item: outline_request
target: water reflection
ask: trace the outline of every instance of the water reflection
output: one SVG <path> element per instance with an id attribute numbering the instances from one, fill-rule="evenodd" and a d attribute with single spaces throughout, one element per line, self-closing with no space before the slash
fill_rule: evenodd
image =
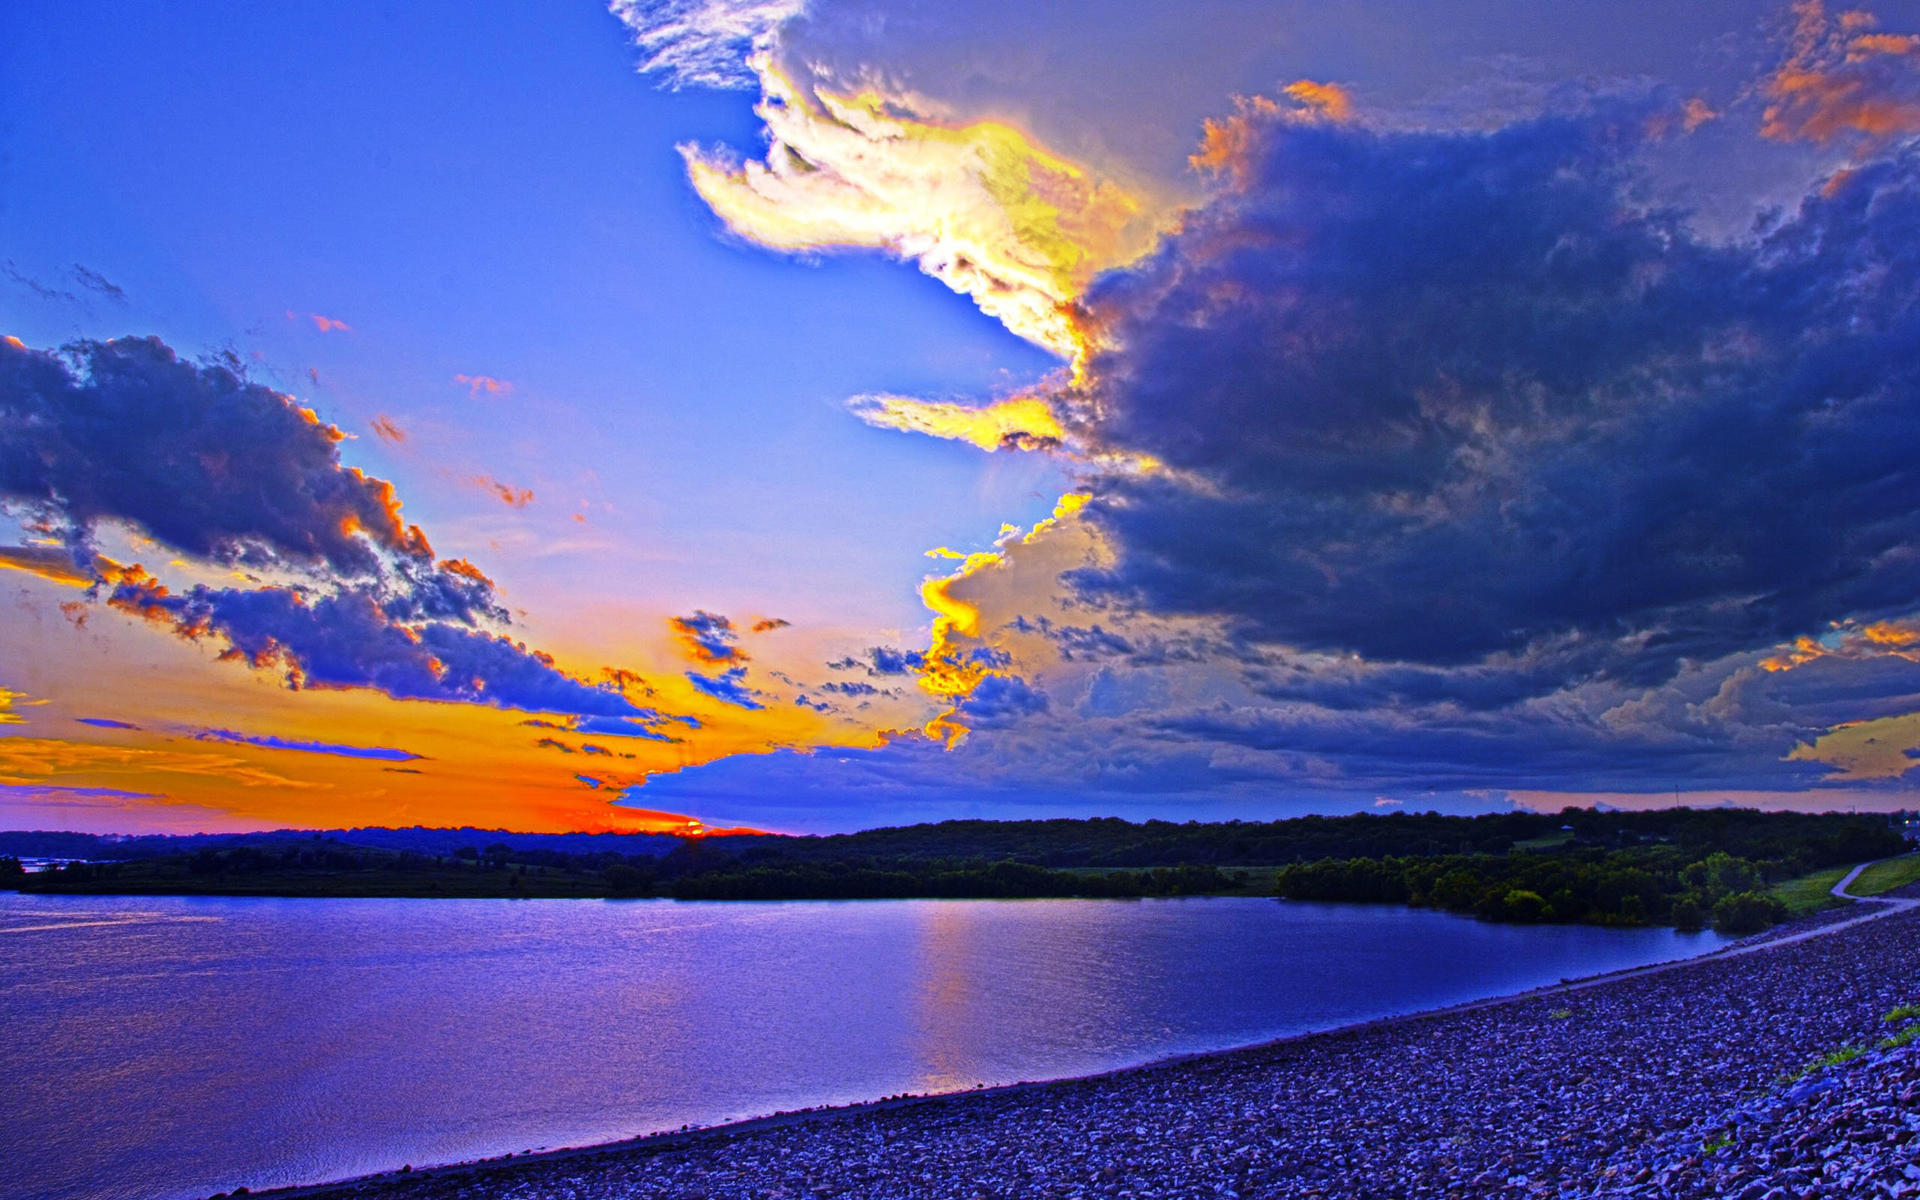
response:
<path id="1" fill-rule="evenodd" d="M 384 1168 L 602 1140 L 816 1104 L 1080 1073 L 1478 996 L 1702 950 L 1716 939 L 1654 931 L 1489 926 L 1440 914 L 1243 900 L 677 904 L 672 902 L 144 899 L 0 896 L 0 1151 L 10 1196 L 53 1199 L 185 1196 L 335 1178 Z"/>

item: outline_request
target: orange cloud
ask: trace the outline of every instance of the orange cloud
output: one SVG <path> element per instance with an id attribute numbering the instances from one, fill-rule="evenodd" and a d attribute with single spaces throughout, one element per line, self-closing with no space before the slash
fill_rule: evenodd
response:
<path id="1" fill-rule="evenodd" d="M 792 623 L 782 618 L 762 618 L 754 622 L 750 628 L 751 632 L 757 634 L 769 632 L 781 628 L 789 627 Z"/>
<path id="2" fill-rule="evenodd" d="M 1349 93 L 1337 84 L 1316 82 L 1302 78 L 1283 89 L 1284 94 L 1297 101 L 1309 110 L 1330 120 L 1337 122 L 1349 120 L 1353 114 L 1353 107 Z"/>
<path id="3" fill-rule="evenodd" d="M 317 330 L 323 333 L 330 332 L 350 332 L 353 328 L 347 322 L 316 313 L 308 313 L 308 317 L 314 325 Z M 295 314 L 288 312 L 289 319 L 295 319 Z"/>
<path id="4" fill-rule="evenodd" d="M 1857 660 L 1889 656 L 1920 663 L 1920 617 L 1902 620 L 1882 620 L 1862 626 L 1842 624 L 1820 639 L 1803 636 L 1761 661 L 1760 666 L 1771 672 L 1787 671 L 1829 657 Z"/>
<path id="5" fill-rule="evenodd" d="M 28 785 L 81 775 L 93 780 L 102 776 L 143 777 L 153 772 L 222 779 L 247 787 L 310 789 L 326 786 L 312 781 L 292 779 L 258 767 L 238 757 L 220 753 L 190 752 L 76 742 L 58 739 L 0 738 L 0 784 Z"/>
<path id="6" fill-rule="evenodd" d="M 1235 113 L 1225 117 L 1205 120 L 1200 148 L 1188 158 L 1191 165 L 1199 170 L 1240 180 L 1251 169 L 1254 148 L 1264 141 L 1259 125 L 1277 118 L 1304 122 L 1321 121 L 1342 122 L 1352 119 L 1353 111 L 1350 95 L 1337 84 L 1324 84 L 1302 79 L 1287 86 L 1282 93 L 1294 103 L 1287 106 L 1265 96 L 1234 97 Z"/>
<path id="7" fill-rule="evenodd" d="M 399 427 L 392 418 L 384 414 L 374 416 L 369 425 L 380 439 L 391 444 L 399 444 L 404 442 L 407 436 L 404 430 Z"/>
<path id="8" fill-rule="evenodd" d="M 490 590 L 495 588 L 495 583 L 472 563 L 463 558 L 440 560 L 438 565 L 441 569 L 484 585 Z"/>
<path id="9" fill-rule="evenodd" d="M 490 476 L 473 476 L 466 481 L 470 484 L 493 493 L 505 504 L 516 509 L 523 509 L 534 500 L 535 496 L 531 489 L 515 487 L 497 480 Z"/>
<path id="10" fill-rule="evenodd" d="M 1920 131 L 1920 36 L 1868 32 L 1876 22 L 1870 13 L 1849 12 L 1830 20 L 1821 0 L 1799 0 L 1794 6 L 1796 22 L 1788 56 L 1760 88 L 1767 101 L 1760 132 L 1769 139 L 1824 144 L 1847 138 L 1874 147 L 1892 138 Z"/>
<path id="11" fill-rule="evenodd" d="M 491 395 L 503 395 L 511 392 L 514 386 L 508 381 L 485 375 L 455 374 L 454 381 L 468 387 L 470 397 L 477 397 L 484 392 Z"/>

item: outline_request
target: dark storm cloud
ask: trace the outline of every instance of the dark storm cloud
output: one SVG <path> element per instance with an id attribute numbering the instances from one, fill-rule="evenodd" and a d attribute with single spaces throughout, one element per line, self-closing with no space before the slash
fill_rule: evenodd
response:
<path id="1" fill-rule="evenodd" d="M 971 728 L 992 728 L 1013 723 L 1021 718 L 1046 712 L 1049 707 L 1048 697 L 1019 676 L 1007 675 L 987 675 L 958 706 L 958 718 Z"/>
<path id="2" fill-rule="evenodd" d="M 0 562 L 91 585 L 89 594 L 192 640 L 216 639 L 225 657 L 281 672 L 292 687 L 371 688 L 396 698 L 460 702 L 606 722 L 605 732 L 649 737 L 661 714 L 628 701 L 621 684 L 636 677 L 613 671 L 603 683 L 588 683 L 559 670 L 550 656 L 481 626 L 509 620 L 490 579 L 465 559 L 435 560 L 424 533 L 402 522 L 393 486 L 342 463 L 337 449 L 344 435 L 286 396 L 249 381 L 231 366 L 186 364 L 155 338 L 77 343 L 58 354 L 0 341 L 0 501 L 44 528 L 64 534 L 65 552 L 30 546 L 0 552 Z M 306 582 L 245 589 L 200 586 L 177 593 L 138 566 L 122 566 L 92 551 L 93 530 L 107 520 L 124 523 L 185 554 L 224 565 L 285 569 Z"/>
<path id="3" fill-rule="evenodd" d="M 1044 616 L 1030 619 L 1024 616 L 1016 616 L 1011 626 L 1021 632 L 1037 632 L 1053 641 L 1058 647 L 1063 660 L 1096 659 L 1134 654 L 1135 648 L 1128 639 L 1097 624 L 1087 627 L 1060 624 Z"/>
<path id="4" fill-rule="evenodd" d="M 1722 731 L 1635 731 L 1620 733 L 1580 724 L 1512 714 L 1455 715 L 1423 714 L 1416 721 L 1403 714 L 1220 706 L 1152 718 L 1145 725 L 1160 737 L 1197 746 L 1230 745 L 1274 756 L 1274 775 L 1303 782 L 1314 779 L 1314 762 L 1338 766 L 1320 775 L 1320 783 L 1369 789 L 1413 786 L 1436 789 L 1642 790 L 1648 787 L 1797 788 L 1812 785 L 1828 772 L 1822 765 L 1778 763 L 1776 755 L 1760 756 Z"/>
<path id="5" fill-rule="evenodd" d="M 1070 576 L 1083 594 L 1162 613 L 1220 616 L 1245 639 L 1446 669 L 1507 654 L 1527 661 L 1478 680 L 1413 671 L 1364 685 L 1416 698 L 1446 692 L 1479 707 L 1586 677 L 1655 685 L 1679 666 L 1822 629 L 1827 621 L 1912 610 L 1920 601 L 1920 158 L 1911 146 L 1847 173 L 1739 245 L 1701 242 L 1671 213 L 1636 206 L 1627 164 L 1647 114 L 1633 110 L 1537 120 L 1487 133 L 1378 132 L 1248 108 L 1218 161 L 1219 191 L 1138 267 L 1104 277 L 1085 301 L 1086 322 L 1103 337 L 1082 390 L 1061 398 L 1092 446 L 1158 458 L 1170 471 L 1095 479 L 1086 513 L 1116 544 L 1116 564 Z"/>
<path id="6" fill-rule="evenodd" d="M 61 523 L 75 542 L 84 543 L 100 521 L 119 520 L 189 554 L 231 566 L 282 563 L 352 575 L 373 574 L 382 550 L 403 559 L 430 560 L 431 550 L 418 528 L 402 523 L 392 485 L 342 464 L 337 449 L 343 435 L 282 394 L 245 379 L 227 366 L 185 363 L 156 338 L 77 342 L 59 354 L 0 340 L 0 497 Z"/>

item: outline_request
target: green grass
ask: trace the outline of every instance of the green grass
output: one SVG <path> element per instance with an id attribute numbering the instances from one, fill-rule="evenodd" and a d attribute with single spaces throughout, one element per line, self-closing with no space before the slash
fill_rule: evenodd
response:
<path id="1" fill-rule="evenodd" d="M 1852 868 L 1843 866 L 1825 869 L 1784 881 L 1771 887 L 1770 893 L 1788 907 L 1794 916 L 1802 915 L 1847 902 L 1830 895 L 1831 890 Z"/>
<path id="2" fill-rule="evenodd" d="M 1572 841 L 1574 834 L 1570 831 L 1562 830 L 1543 836 L 1515 841 L 1512 846 L 1513 851 L 1531 852 L 1558 848 Z"/>
<path id="3" fill-rule="evenodd" d="M 1911 1043 L 1920 1037 L 1920 1023 L 1910 1026 L 1887 1038 L 1878 1043 L 1878 1049 L 1885 1050 L 1895 1049 Z"/>
<path id="4" fill-rule="evenodd" d="M 1849 890 L 1861 896 L 1878 895 L 1920 880 L 1920 853 L 1912 853 L 1885 860 L 1868 868 Z"/>
<path id="5" fill-rule="evenodd" d="M 1920 1017 L 1920 1004 L 1903 1004 L 1894 1008 L 1883 1016 L 1882 1021 L 1888 1023 L 1896 1023 Z"/>
<path id="6" fill-rule="evenodd" d="M 1843 1064 L 1859 1058 L 1866 1053 L 1865 1048 L 1858 1046 L 1847 1046 L 1804 1064 L 1799 1068 L 1781 1077 L 1781 1084 L 1790 1084 L 1821 1070 Z"/>

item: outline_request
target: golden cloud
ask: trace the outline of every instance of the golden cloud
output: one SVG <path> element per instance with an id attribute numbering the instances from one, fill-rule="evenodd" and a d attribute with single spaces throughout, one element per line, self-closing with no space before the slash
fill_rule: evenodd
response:
<path id="1" fill-rule="evenodd" d="M 985 450 L 1058 448 L 1066 435 L 1050 404 L 1037 396 L 1023 395 L 984 405 L 965 405 L 953 402 L 921 400 L 888 394 L 859 395 L 848 403 L 851 412 L 870 425 L 970 443 Z"/>
<path id="2" fill-rule="evenodd" d="M 765 122 L 771 146 L 765 160 L 738 162 L 725 153 L 683 145 L 693 187 L 735 234 L 767 247 L 791 252 L 839 247 L 882 249 L 912 261 L 1018 334 L 1069 359 L 1078 342 L 1067 308 L 1099 271 L 1129 261 L 1150 246 L 1154 230 L 1139 196 L 1044 147 L 1019 128 L 997 121 L 954 122 L 930 115 L 935 106 L 922 98 L 873 89 L 845 93 L 800 86 L 763 52 L 750 60 L 763 88 L 756 112 Z"/>
<path id="3" fill-rule="evenodd" d="M 1785 761 L 1810 761 L 1824 763 L 1836 768 L 1830 778 L 1848 780 L 1901 777 L 1920 763 L 1911 751 L 1920 747 L 1920 713 L 1910 713 L 1885 718 L 1839 724 L 1811 742 L 1799 744 L 1785 756 Z"/>

